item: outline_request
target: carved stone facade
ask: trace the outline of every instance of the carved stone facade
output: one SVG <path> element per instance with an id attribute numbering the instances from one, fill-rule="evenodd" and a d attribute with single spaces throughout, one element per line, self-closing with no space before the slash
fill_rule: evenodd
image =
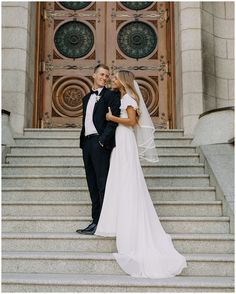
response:
<path id="1" fill-rule="evenodd" d="M 234 2 L 175 2 L 174 7 L 175 46 L 172 53 L 175 57 L 175 62 L 176 122 L 176 127 L 184 129 L 185 134 L 192 135 L 201 113 L 208 110 L 220 107 L 234 105 Z M 37 81 L 35 77 L 35 51 L 37 39 L 36 2 L 2 2 L 2 91 L 2 108 L 10 112 L 10 123 L 14 133 L 22 133 L 25 127 L 32 127 L 35 114 L 34 105 L 34 91 Z M 82 95 L 79 87 L 68 87 L 65 96 L 67 103 L 73 107 L 78 104 L 77 97 Z M 147 49 L 151 51 L 157 40 L 151 38 L 152 30 L 147 29 L 147 35 L 144 41 L 148 44 Z M 120 49 L 122 52 L 122 42 L 129 37 L 124 32 L 120 37 Z M 80 48 L 80 52 L 73 52 L 70 54 L 86 54 L 89 50 L 89 48 Z M 66 44 L 62 44 L 58 38 L 58 51 L 62 50 Z M 138 47 L 141 37 L 137 35 L 135 39 Z M 141 51 L 135 52 L 131 50 L 134 54 L 149 54 Z M 81 41 L 72 37 L 71 42 L 77 43 Z"/>

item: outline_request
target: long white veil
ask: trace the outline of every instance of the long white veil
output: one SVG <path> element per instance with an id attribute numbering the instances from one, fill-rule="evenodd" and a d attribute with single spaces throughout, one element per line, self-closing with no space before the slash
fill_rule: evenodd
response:
<path id="1" fill-rule="evenodd" d="M 137 82 L 135 80 L 134 82 L 134 86 L 139 97 L 140 98 L 139 105 L 140 114 L 138 122 L 134 128 L 135 135 L 138 147 L 138 150 L 140 159 L 144 159 L 150 162 L 158 162 L 159 160 L 156 148 L 154 139 L 154 135 L 155 129 L 152 121 L 146 106 L 141 92 Z"/>

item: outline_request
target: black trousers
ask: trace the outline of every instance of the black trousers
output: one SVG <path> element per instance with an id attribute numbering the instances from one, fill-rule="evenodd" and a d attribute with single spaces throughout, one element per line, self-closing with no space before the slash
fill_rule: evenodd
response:
<path id="1" fill-rule="evenodd" d="M 111 151 L 104 148 L 98 144 L 99 136 L 92 136 L 85 139 L 83 150 L 83 158 L 88 186 L 92 203 L 92 215 L 93 223 L 97 224 L 99 219 L 103 202 L 105 190 L 106 183 L 109 167 Z"/>

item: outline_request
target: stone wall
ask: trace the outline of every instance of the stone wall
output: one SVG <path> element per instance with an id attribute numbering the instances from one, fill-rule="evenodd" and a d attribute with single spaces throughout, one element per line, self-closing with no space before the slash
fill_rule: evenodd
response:
<path id="1" fill-rule="evenodd" d="M 202 26 L 202 46 L 203 68 L 203 78 L 204 100 L 204 112 L 211 109 L 234 105 L 234 2 L 201 2 Z"/>
<path id="2" fill-rule="evenodd" d="M 10 112 L 11 112 L 10 121 L 11 126 L 14 132 L 19 134 L 23 132 L 24 127 L 31 127 L 32 125 L 33 114 L 34 84 L 34 67 L 35 35 L 35 2 L 2 2 L 2 74 L 2 108 Z"/>
<path id="3" fill-rule="evenodd" d="M 234 105 L 234 2 L 175 2 L 175 39 L 176 61 L 176 106 L 177 128 L 183 128 L 185 135 L 193 135 L 195 126 L 197 125 L 199 115 L 205 111 L 217 108 Z"/>

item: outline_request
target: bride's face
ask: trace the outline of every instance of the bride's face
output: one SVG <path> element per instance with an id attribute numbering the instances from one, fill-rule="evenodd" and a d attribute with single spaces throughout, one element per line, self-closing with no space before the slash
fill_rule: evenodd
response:
<path id="1" fill-rule="evenodd" d="M 119 80 L 117 76 L 118 75 L 114 75 L 112 79 L 112 88 L 115 89 L 120 90 L 122 87 L 122 85 Z"/>

